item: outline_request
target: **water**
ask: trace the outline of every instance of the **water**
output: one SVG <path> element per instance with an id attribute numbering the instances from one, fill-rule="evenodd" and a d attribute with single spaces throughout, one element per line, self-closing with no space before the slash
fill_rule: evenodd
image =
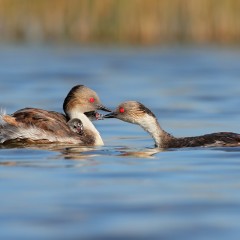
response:
<path id="1" fill-rule="evenodd" d="M 104 147 L 52 146 L 17 148 L 1 148 L 0 153 L 0 235 L 1 239 L 231 239 L 239 239 L 240 231 L 240 147 L 222 148 L 170 149 L 161 152 L 154 149 L 152 140 L 140 127 L 112 119 L 95 122 L 105 142 Z M 77 84 L 84 84 L 97 91 L 103 103 L 112 109 L 121 102 L 127 100 L 137 100 L 151 108 L 158 118 L 163 128 L 176 136 L 187 136 L 219 131 L 227 131 L 240 132 L 240 97 L 240 50 L 231 48 L 222 49 L 213 47 L 197 48 L 191 47 L 180 48 L 176 47 L 159 49 L 121 48 L 40 47 L 11 47 L 1 46 L 0 51 L 0 105 L 10 113 L 27 106 L 61 111 L 63 100 L 71 87 Z"/>

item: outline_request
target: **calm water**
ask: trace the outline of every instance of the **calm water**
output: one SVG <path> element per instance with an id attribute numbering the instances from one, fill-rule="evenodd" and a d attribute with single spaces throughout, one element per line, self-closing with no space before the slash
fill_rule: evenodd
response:
<path id="1" fill-rule="evenodd" d="M 50 146 L 26 148 L 0 149 L 0 239 L 7 239 L 194 239 L 240 239 L 240 147 L 226 148 L 218 148 L 174 149 L 158 152 L 153 149 L 153 141 L 141 128 L 113 119 L 95 122 L 105 142 L 105 146 L 95 148 Z M 218 131 L 229 131 L 240 132 L 240 49 L 200 48 L 166 48 L 160 49 L 52 47 L 2 47 L 0 49 L 0 104 L 9 113 L 28 106 L 61 111 L 63 100 L 71 87 L 77 84 L 84 84 L 97 91 L 105 105 L 112 108 L 123 100 L 136 100 L 143 103 L 154 111 L 164 129 L 177 136 L 195 135 Z"/>

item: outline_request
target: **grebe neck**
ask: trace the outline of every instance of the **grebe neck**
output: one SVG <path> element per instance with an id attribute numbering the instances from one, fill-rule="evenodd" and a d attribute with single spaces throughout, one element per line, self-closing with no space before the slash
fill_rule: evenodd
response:
<path id="1" fill-rule="evenodd" d="M 158 120 L 153 116 L 148 114 L 144 114 L 146 115 L 141 119 L 140 126 L 151 135 L 155 142 L 155 144 L 157 147 L 161 147 L 163 146 L 163 142 L 166 137 L 168 137 L 172 136 L 163 130 L 158 122 Z"/>
<path id="2" fill-rule="evenodd" d="M 68 112 L 67 115 L 70 120 L 74 118 L 77 118 L 81 120 L 83 125 L 83 128 L 87 130 L 90 130 L 95 138 L 95 145 L 104 145 L 103 141 L 100 135 L 100 134 L 93 124 L 88 118 L 85 114 L 78 111 L 70 111 L 72 112 Z"/>

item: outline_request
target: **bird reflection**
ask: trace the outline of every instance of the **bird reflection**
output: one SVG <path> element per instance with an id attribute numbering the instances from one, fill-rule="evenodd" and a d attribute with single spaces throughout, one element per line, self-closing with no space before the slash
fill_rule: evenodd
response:
<path id="1" fill-rule="evenodd" d="M 133 149 L 125 148 L 123 148 L 118 151 L 121 153 L 116 156 L 127 157 L 144 158 L 155 158 L 155 156 L 154 155 L 158 153 L 163 151 L 162 149 L 156 148 L 152 148 L 137 150 L 133 151 Z"/>
<path id="2" fill-rule="evenodd" d="M 67 144 L 69 145 L 56 143 L 48 144 L 35 144 L 17 143 L 13 144 L 0 145 L 0 148 L 9 149 L 28 149 L 35 150 L 52 151 L 58 153 L 57 155 L 51 157 L 52 160 L 58 160 L 62 159 L 69 160 L 75 160 L 88 161 L 88 165 L 96 165 L 96 158 L 100 156 L 109 156 L 127 158 L 131 157 L 134 158 L 147 158 L 151 159 L 155 158 L 155 154 L 164 151 L 158 148 L 152 148 L 136 149 L 129 147 L 118 147 L 106 146 L 102 147 L 90 146 L 77 146 L 73 144 Z M 11 161 L 7 162 L 5 161 L 0 163 L 0 165 L 9 166 L 16 166 L 18 163 Z"/>

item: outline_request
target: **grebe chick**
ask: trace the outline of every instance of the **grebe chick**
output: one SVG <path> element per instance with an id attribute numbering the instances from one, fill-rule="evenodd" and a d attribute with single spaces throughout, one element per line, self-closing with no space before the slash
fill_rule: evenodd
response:
<path id="1" fill-rule="evenodd" d="M 103 145 L 103 141 L 99 133 L 95 127 L 85 114 L 89 112 L 94 112 L 97 110 L 101 110 L 110 112 L 110 110 L 102 105 L 96 92 L 82 85 L 77 85 L 71 89 L 64 101 L 63 108 L 65 115 L 54 111 L 50 111 L 34 108 L 25 108 L 17 111 L 11 115 L 1 113 L 0 118 L 0 143 L 8 143 L 12 141 L 15 142 L 35 142 L 39 143 L 43 142 L 45 143 L 58 142 L 80 144 L 85 144 L 99 145 Z M 72 132 L 67 122 L 75 118 L 80 119 L 83 125 L 84 131 L 88 132 L 88 135 L 84 135 L 84 137 L 79 138 L 79 134 Z M 91 142 L 87 137 L 91 135 Z"/>
<path id="2" fill-rule="evenodd" d="M 78 134 L 81 141 L 83 141 L 85 145 L 93 145 L 93 144 L 95 140 L 94 136 L 91 131 L 92 130 L 86 129 L 84 131 L 84 128 L 81 120 L 76 118 L 69 120 L 67 123 L 71 130 L 73 132 Z M 94 115 L 91 116 L 93 120 L 99 120 L 99 119 L 97 118 L 102 116 L 102 114 L 96 113 L 96 118 L 94 119 Z"/>
<path id="3" fill-rule="evenodd" d="M 75 118 L 70 120 L 67 122 L 67 123 L 71 130 L 72 131 L 81 135 L 83 134 L 84 130 L 82 122 L 80 119 Z"/>
<path id="4" fill-rule="evenodd" d="M 146 131 L 151 135 L 155 142 L 155 145 L 160 148 L 176 148 L 189 147 L 212 146 L 240 146 L 240 134 L 229 132 L 221 132 L 192 137 L 187 137 L 177 138 L 164 131 L 159 124 L 157 119 L 153 113 L 141 103 L 134 101 L 128 101 L 122 103 L 117 107 L 115 111 L 104 116 L 106 118 L 117 118 L 123 121 L 139 125 Z"/>

